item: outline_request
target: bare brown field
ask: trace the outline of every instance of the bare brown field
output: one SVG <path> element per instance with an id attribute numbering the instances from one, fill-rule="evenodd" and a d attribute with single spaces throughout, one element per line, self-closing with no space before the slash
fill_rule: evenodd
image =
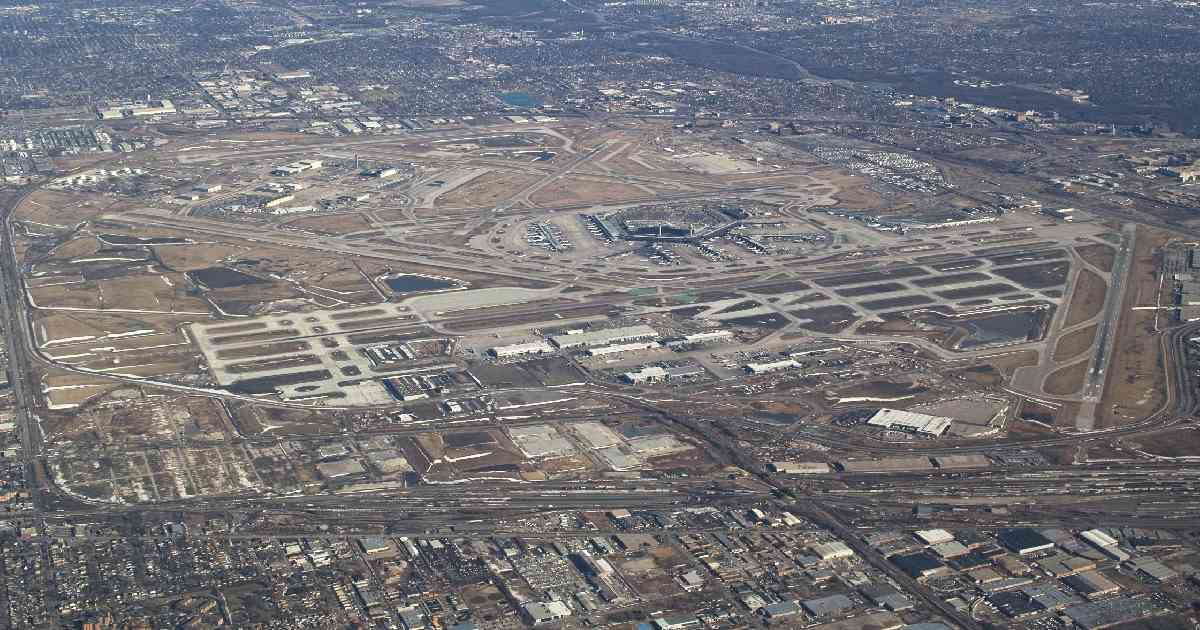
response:
<path id="1" fill-rule="evenodd" d="M 1075 289 L 1070 298 L 1070 306 L 1067 311 L 1066 325 L 1071 326 L 1075 325 L 1097 316 L 1104 307 L 1104 301 L 1109 289 L 1108 283 L 1101 277 L 1086 269 L 1081 269 L 1075 284 Z"/>
<path id="2" fill-rule="evenodd" d="M 1079 274 L 1071 298 L 1064 326 L 1072 326 L 1090 319 L 1098 315 L 1103 308 L 1107 292 L 1107 284 L 1105 280 L 1090 270 L 1082 269 Z"/>
<path id="3" fill-rule="evenodd" d="M 54 258 L 67 259 L 79 258 L 92 255 L 101 249 L 101 245 L 94 236 L 84 236 L 78 237 L 62 243 L 50 251 L 47 255 Z"/>
<path id="4" fill-rule="evenodd" d="M 1200 431 L 1190 427 L 1158 433 L 1146 434 L 1127 439 L 1125 443 L 1131 447 L 1154 455 L 1166 457 L 1189 457 L 1200 456 Z"/>
<path id="5" fill-rule="evenodd" d="M 52 308 L 99 309 L 100 305 L 99 297 L 92 283 L 68 286 L 63 285 L 46 287 L 30 288 L 28 292 L 33 303 L 39 307 Z"/>
<path id="6" fill-rule="evenodd" d="M 226 258 L 239 256 L 248 251 L 249 247 L 225 243 L 199 243 L 192 245 L 157 246 L 154 250 L 163 265 L 172 270 L 183 272 L 211 267 L 218 261 Z"/>
<path id="7" fill-rule="evenodd" d="M 1076 247 L 1075 250 L 1083 260 L 1106 272 L 1111 272 L 1115 261 L 1116 252 L 1114 248 L 1108 245 L 1098 243 L 1089 245 Z"/>
<path id="8" fill-rule="evenodd" d="M 1054 351 L 1053 357 L 1056 362 L 1063 362 L 1078 357 L 1088 351 L 1093 345 L 1098 326 L 1094 324 L 1063 335 L 1059 338 Z"/>
<path id="9" fill-rule="evenodd" d="M 509 171 L 491 171 L 437 198 L 434 205 L 439 208 L 458 209 L 492 206 L 518 193 L 534 183 L 540 178 L 536 175 Z"/>
<path id="10" fill-rule="evenodd" d="M 1082 388 L 1089 364 L 1086 359 L 1059 369 L 1051 373 L 1045 380 L 1043 389 L 1048 395 L 1064 396 L 1076 393 Z"/>
<path id="11" fill-rule="evenodd" d="M 370 223 L 361 213 L 355 212 L 331 214 L 303 217 L 282 223 L 283 226 L 322 234 L 333 234 L 338 235 L 367 230 L 372 227 Z"/>
<path id="12" fill-rule="evenodd" d="M 1007 377 L 1011 377 L 1015 370 L 1022 367 L 1028 367 L 1037 366 L 1039 359 L 1039 355 L 1037 351 L 1031 350 L 1023 350 L 1009 353 L 993 357 L 986 358 L 987 363 L 991 365 Z"/>
<path id="13" fill-rule="evenodd" d="M 539 190 L 531 196 L 531 202 L 540 205 L 567 205 L 581 203 L 598 203 L 634 199 L 647 196 L 646 192 L 640 188 L 612 181 L 603 181 L 578 177 L 565 177 L 555 180 Z"/>
<path id="14" fill-rule="evenodd" d="M 43 311 L 38 314 L 37 320 L 38 339 L 42 342 L 84 337 L 101 337 L 115 333 L 124 333 L 139 330 L 150 330 L 173 333 L 177 325 L 185 321 L 197 319 L 193 316 L 182 316 L 143 314 L 124 314 L 93 312 L 54 311 Z"/>
<path id="15" fill-rule="evenodd" d="M 79 205 L 80 197 L 77 193 L 62 192 L 45 189 L 34 191 L 14 212 L 14 218 L 19 221 L 30 221 L 52 226 L 73 226 L 80 221 L 93 218 L 107 211 L 106 204 L 100 204 L 84 206 Z"/>

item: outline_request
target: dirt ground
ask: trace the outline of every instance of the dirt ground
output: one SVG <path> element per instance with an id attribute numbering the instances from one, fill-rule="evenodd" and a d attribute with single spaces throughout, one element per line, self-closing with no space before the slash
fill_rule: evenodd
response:
<path id="1" fill-rule="evenodd" d="M 1044 390 L 1047 394 L 1062 396 L 1068 395 L 1078 392 L 1081 388 L 1088 369 L 1089 361 L 1083 360 L 1059 369 L 1049 375 L 1044 383 Z"/>
<path id="2" fill-rule="evenodd" d="M 1110 246 L 1098 243 L 1090 245 L 1077 247 L 1075 249 L 1082 259 L 1102 270 L 1106 272 L 1111 272 L 1115 261 L 1116 250 Z"/>
<path id="3" fill-rule="evenodd" d="M 1186 428 L 1139 436 L 1124 441 L 1126 446 L 1155 455 L 1169 457 L 1196 456 L 1200 455 L 1200 432 L 1194 428 Z"/>
<path id="4" fill-rule="evenodd" d="M 1061 362 L 1075 358 L 1085 353 L 1093 344 L 1098 326 L 1094 324 L 1093 325 L 1062 335 L 1058 340 L 1053 356 L 1055 361 Z"/>
<path id="5" fill-rule="evenodd" d="M 531 196 L 531 201 L 539 205 L 567 205 L 579 203 L 619 201 L 646 197 L 649 193 L 638 187 L 613 182 L 575 177 L 559 178 L 545 186 Z"/>
<path id="6" fill-rule="evenodd" d="M 1107 284 L 1104 279 L 1087 269 L 1080 271 L 1070 302 L 1069 310 L 1066 317 L 1065 326 L 1071 326 L 1088 320 L 1099 314 L 1103 307 L 1107 291 Z"/>
<path id="7" fill-rule="evenodd" d="M 516 172 L 492 171 L 470 182 L 439 197 L 435 203 L 435 207 L 458 209 L 491 206 L 516 194 L 536 182 L 538 176 Z"/>
<path id="8" fill-rule="evenodd" d="M 371 224 L 360 213 L 352 212 L 332 215 L 324 215 L 298 218 L 284 223 L 285 226 L 322 234 L 345 234 L 367 230 L 371 228 Z"/>
<path id="9" fill-rule="evenodd" d="M 855 176 L 848 173 L 838 171 L 828 173 L 825 177 L 839 190 L 833 195 L 839 206 L 851 209 L 863 209 L 872 208 L 876 209 L 886 206 L 888 202 L 878 193 L 868 188 L 869 178 Z"/>
<path id="10" fill-rule="evenodd" d="M 991 365 L 1006 376 L 1011 377 L 1015 370 L 1021 367 L 1030 367 L 1038 365 L 1039 356 L 1037 352 L 1033 350 L 1023 350 L 989 358 L 985 361 Z"/>

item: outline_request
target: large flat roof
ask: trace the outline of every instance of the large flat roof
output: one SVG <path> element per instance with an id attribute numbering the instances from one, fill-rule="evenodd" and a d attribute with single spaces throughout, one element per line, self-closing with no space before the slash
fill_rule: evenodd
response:
<path id="1" fill-rule="evenodd" d="M 555 345 L 561 348 L 568 348 L 582 346 L 595 346 L 606 345 L 618 340 L 648 338 L 657 337 L 659 333 L 648 325 L 635 325 L 631 326 L 600 330 L 590 331 L 571 334 L 556 335 L 550 338 Z"/>
<path id="2" fill-rule="evenodd" d="M 904 430 L 933 435 L 943 435 L 953 422 L 951 418 L 891 409 L 879 409 L 868 422 L 869 425 L 885 427 L 890 429 L 897 428 Z"/>

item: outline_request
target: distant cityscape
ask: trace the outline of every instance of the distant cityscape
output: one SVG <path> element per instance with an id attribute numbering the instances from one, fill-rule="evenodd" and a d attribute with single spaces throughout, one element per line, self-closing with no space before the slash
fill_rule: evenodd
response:
<path id="1" fill-rule="evenodd" d="M 829 630 L 1182 630 L 1200 627 L 1200 80 L 1200 3 L 1183 0 L 753 0 L 209 0 L 0 2 L 0 628 L 54 629 L 720 630 L 782 628 Z"/>

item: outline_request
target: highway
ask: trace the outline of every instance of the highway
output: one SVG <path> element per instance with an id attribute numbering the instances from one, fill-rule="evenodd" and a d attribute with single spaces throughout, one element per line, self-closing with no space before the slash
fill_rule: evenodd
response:
<path id="1" fill-rule="evenodd" d="M 12 241 L 11 214 L 33 191 L 29 191 L 15 198 L 7 200 L 0 209 L 0 302 L 0 320 L 3 328 L 9 373 L 16 414 L 14 420 L 20 435 L 27 482 L 36 510 L 43 507 L 49 481 L 44 477 L 41 456 L 44 446 L 44 437 L 36 412 L 41 392 L 36 392 L 30 379 L 33 372 L 27 348 L 31 347 L 29 321 L 25 309 L 24 293 L 22 273 Z"/>

